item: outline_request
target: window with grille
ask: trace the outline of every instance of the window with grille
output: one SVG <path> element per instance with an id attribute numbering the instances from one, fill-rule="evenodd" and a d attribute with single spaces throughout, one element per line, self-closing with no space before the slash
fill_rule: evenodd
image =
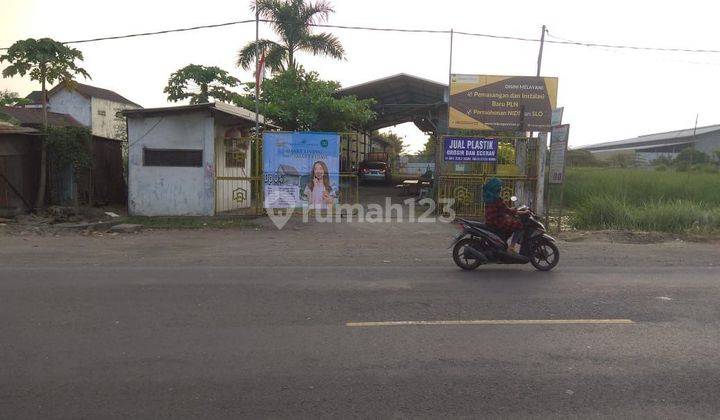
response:
<path id="1" fill-rule="evenodd" d="M 187 167 L 202 167 L 203 159 L 202 154 L 202 150 L 172 149 L 146 149 L 143 150 L 143 166 Z"/>

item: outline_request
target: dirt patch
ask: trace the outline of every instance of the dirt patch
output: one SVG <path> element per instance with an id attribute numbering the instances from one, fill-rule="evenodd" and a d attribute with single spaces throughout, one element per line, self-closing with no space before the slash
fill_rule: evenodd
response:
<path id="1" fill-rule="evenodd" d="M 709 243 L 720 242 L 720 237 L 715 234 L 677 234 L 658 232 L 630 231 L 623 230 L 604 230 L 600 231 L 567 231 L 557 234 L 558 239 L 568 242 L 578 242 L 587 241 L 616 243 L 637 244 L 652 244 L 666 242 L 678 242 L 676 241 L 690 242 Z"/>
<path id="2" fill-rule="evenodd" d="M 673 241 L 677 239 L 674 235 L 665 234 L 657 232 L 641 232 L 614 230 L 604 230 L 602 231 L 571 231 L 563 232 L 557 235 L 559 239 L 568 242 L 580 242 L 584 241 L 605 242 L 616 243 L 639 244 L 649 244 Z"/>

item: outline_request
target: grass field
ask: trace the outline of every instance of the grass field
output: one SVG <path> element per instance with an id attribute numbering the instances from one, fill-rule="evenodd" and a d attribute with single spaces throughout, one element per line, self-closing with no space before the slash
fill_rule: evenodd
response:
<path id="1" fill-rule="evenodd" d="M 571 224 L 580 229 L 625 229 L 670 232 L 711 232 L 720 230 L 720 175 L 707 173 L 621 169 L 574 168 L 567 171 L 564 198 L 565 207 L 572 213 Z M 557 204 L 557 188 L 552 197 Z"/>

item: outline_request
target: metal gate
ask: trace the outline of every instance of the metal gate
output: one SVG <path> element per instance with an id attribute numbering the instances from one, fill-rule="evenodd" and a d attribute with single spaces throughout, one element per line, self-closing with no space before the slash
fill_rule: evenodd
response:
<path id="1" fill-rule="evenodd" d="M 484 203 L 482 199 L 482 185 L 491 178 L 496 177 L 503 181 L 502 197 L 507 200 L 514 195 L 523 203 L 532 205 L 535 195 L 538 169 L 537 164 L 537 151 L 538 139 L 529 137 L 498 137 L 498 163 L 461 163 L 440 161 L 440 175 L 436 189 L 438 201 L 441 209 L 444 203 L 450 203 L 457 216 L 475 217 L 484 215 Z M 438 144 L 438 149 L 442 148 L 442 139 Z"/>

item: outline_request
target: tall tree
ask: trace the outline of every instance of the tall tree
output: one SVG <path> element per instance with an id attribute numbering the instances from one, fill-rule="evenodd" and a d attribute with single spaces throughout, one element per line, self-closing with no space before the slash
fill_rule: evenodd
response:
<path id="1" fill-rule="evenodd" d="M 30 103 L 29 99 L 24 98 L 20 98 L 18 94 L 15 92 L 7 90 L 2 90 L 4 91 L 0 91 L 0 106 L 20 106 L 25 105 Z"/>
<path id="2" fill-rule="evenodd" d="M 232 76 L 226 71 L 214 66 L 206 67 L 201 65 L 191 64 L 171 74 L 167 85 L 164 90 L 164 93 L 168 94 L 167 99 L 173 102 L 181 101 L 189 98 L 191 104 L 205 103 L 210 101 L 210 98 L 221 101 L 231 103 L 236 101 L 238 94 L 228 89 L 240 85 L 240 81 L 236 78 Z"/>
<path id="3" fill-rule="evenodd" d="M 404 142 L 404 138 L 395 133 L 391 131 L 388 133 L 382 133 L 378 131 L 374 131 L 372 134 L 373 137 L 377 137 L 389 143 L 391 148 L 390 153 L 393 156 L 398 156 L 402 154 L 404 150 L 407 146 Z"/>
<path id="4" fill-rule="evenodd" d="M 436 141 L 435 136 L 429 135 L 424 145 L 423 149 L 416 154 L 417 158 L 433 161 L 435 160 L 435 155 L 437 147 L 436 146 Z"/>
<path id="5" fill-rule="evenodd" d="M 299 130 L 344 132 L 365 128 L 367 124 L 375 119 L 375 114 L 372 110 L 373 99 L 359 100 L 353 96 L 336 97 L 336 93 L 341 86 L 338 82 L 321 80 L 316 72 L 306 73 L 300 65 L 297 69 L 282 72 L 269 79 L 265 80 L 260 98 L 260 113 L 286 130 L 294 131 Z M 238 105 L 248 107 L 253 103 L 254 96 L 249 95 L 242 98 Z M 249 93 L 254 90 L 254 83 L 249 83 L 246 89 Z"/>
<path id="6" fill-rule="evenodd" d="M 329 33 L 312 34 L 311 26 L 315 24 L 325 22 L 334 10 L 328 1 L 320 0 L 314 2 L 303 0 L 256 0 L 251 6 L 251 10 L 258 13 L 261 19 L 268 21 L 280 38 L 280 42 L 264 39 L 258 40 L 258 48 L 265 56 L 265 64 L 272 72 L 294 69 L 296 65 L 295 54 L 300 51 L 310 52 L 314 55 L 323 55 L 338 59 L 344 59 L 345 52 L 338 38 Z M 249 69 L 254 66 L 256 50 L 255 41 L 247 43 L 238 53 L 237 65 L 245 69 Z"/>
<path id="7" fill-rule="evenodd" d="M 42 94 L 43 127 L 47 133 L 47 90 L 46 85 L 58 82 L 70 84 L 75 76 L 82 75 L 85 79 L 90 77 L 86 70 L 78 66 L 75 61 L 83 61 L 82 52 L 50 38 L 33 39 L 32 38 L 15 42 L 0 59 L 0 63 L 7 61 L 11 64 L 2 71 L 3 78 L 29 75 L 30 79 L 40 82 Z M 43 208 L 46 186 L 47 154 L 47 143 L 43 137 L 41 145 L 40 177 L 36 204 L 37 208 Z"/>

